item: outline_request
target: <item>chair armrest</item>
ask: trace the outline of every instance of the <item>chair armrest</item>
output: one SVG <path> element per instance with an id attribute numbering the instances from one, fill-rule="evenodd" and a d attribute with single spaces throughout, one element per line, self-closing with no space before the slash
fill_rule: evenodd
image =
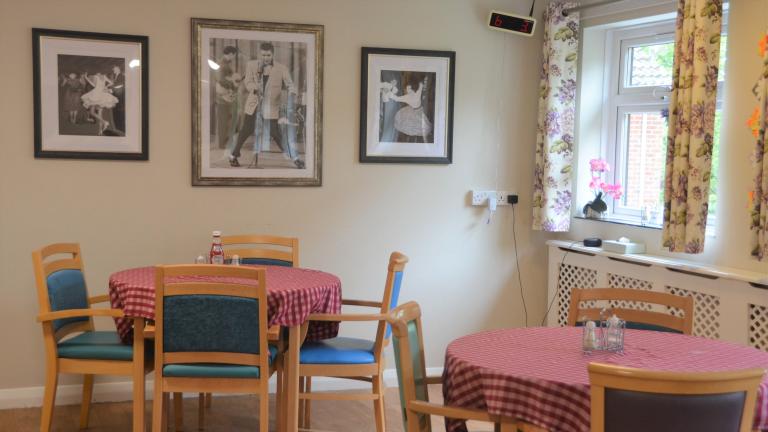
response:
<path id="1" fill-rule="evenodd" d="M 342 305 L 359 306 L 372 307 L 381 308 L 382 302 L 362 300 L 346 299 L 342 299 Z"/>
<path id="2" fill-rule="evenodd" d="M 105 295 L 99 295 L 93 296 L 88 299 L 88 304 L 90 305 L 105 302 L 109 302 L 110 298 L 108 294 L 103 294 Z"/>
<path id="3" fill-rule="evenodd" d="M 428 385 L 433 384 L 441 384 L 443 383 L 442 378 L 442 376 L 432 376 L 430 377 L 426 377 L 422 380 Z"/>
<path id="4" fill-rule="evenodd" d="M 491 416 L 487 411 L 475 409 L 462 408 L 421 401 L 409 401 L 407 405 L 408 409 L 415 412 L 457 419 L 462 419 L 492 422 L 496 420 L 496 416 Z"/>
<path id="5" fill-rule="evenodd" d="M 306 319 L 309 321 L 382 321 L 387 319 L 387 315 L 383 314 L 312 314 Z"/>
<path id="6" fill-rule="evenodd" d="M 37 320 L 39 322 L 43 322 L 61 319 L 80 317 L 89 317 L 104 316 L 116 318 L 124 317 L 123 311 L 118 309 L 71 309 L 59 311 L 44 313 L 38 315 Z"/>
<path id="7" fill-rule="evenodd" d="M 280 339 L 280 334 L 281 326 L 279 325 L 274 325 L 268 328 L 267 335 L 268 341 L 279 341 Z"/>

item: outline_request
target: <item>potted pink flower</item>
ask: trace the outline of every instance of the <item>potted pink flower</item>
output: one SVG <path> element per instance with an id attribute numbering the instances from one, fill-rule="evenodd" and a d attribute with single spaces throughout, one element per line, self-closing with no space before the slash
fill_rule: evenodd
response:
<path id="1" fill-rule="evenodd" d="M 608 184 L 603 181 L 603 173 L 610 171 L 610 166 L 605 160 L 599 159 L 590 159 L 590 165 L 591 179 L 589 185 L 590 189 L 595 193 L 595 199 L 589 202 L 584 206 L 583 211 L 585 217 L 592 218 L 601 218 L 603 214 L 609 208 L 603 198 L 605 196 L 609 196 L 615 199 L 620 199 L 623 193 L 620 183 L 612 184 Z"/>

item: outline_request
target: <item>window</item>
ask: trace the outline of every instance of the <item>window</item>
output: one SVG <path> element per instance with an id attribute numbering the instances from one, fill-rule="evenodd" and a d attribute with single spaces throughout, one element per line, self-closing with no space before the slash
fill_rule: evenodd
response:
<path id="1" fill-rule="evenodd" d="M 674 21 L 666 21 L 649 25 L 620 28 L 607 32 L 605 71 L 605 102 L 603 116 L 604 122 L 607 126 L 603 132 L 604 155 L 614 168 L 609 179 L 612 183 L 620 183 L 624 191 L 622 198 L 612 202 L 611 217 L 634 223 L 661 226 L 663 214 L 663 189 L 666 153 L 667 122 L 666 118 L 672 81 L 672 73 L 674 50 Z M 717 176 L 724 67 L 727 38 L 725 28 L 721 44 L 720 69 L 714 139 L 713 173 L 710 195 L 710 223 L 715 216 L 718 180 Z"/>

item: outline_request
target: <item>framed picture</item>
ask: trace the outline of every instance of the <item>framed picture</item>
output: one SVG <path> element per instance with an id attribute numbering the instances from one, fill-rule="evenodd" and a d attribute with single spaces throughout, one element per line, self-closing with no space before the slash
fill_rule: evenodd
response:
<path id="1" fill-rule="evenodd" d="M 193 141 L 192 154 L 193 186 L 320 186 L 322 153 L 322 88 L 324 27 L 320 25 L 289 24 L 192 18 L 193 59 L 192 108 Z"/>
<path id="2" fill-rule="evenodd" d="M 363 47 L 362 52 L 360 142 L 360 162 L 389 163 L 417 163 L 448 164 L 452 163 L 452 141 L 455 52 L 375 48 Z"/>
<path id="3" fill-rule="evenodd" d="M 148 37 L 33 28 L 34 119 L 35 130 L 34 153 L 36 158 L 67 158 L 92 159 L 148 160 Z"/>

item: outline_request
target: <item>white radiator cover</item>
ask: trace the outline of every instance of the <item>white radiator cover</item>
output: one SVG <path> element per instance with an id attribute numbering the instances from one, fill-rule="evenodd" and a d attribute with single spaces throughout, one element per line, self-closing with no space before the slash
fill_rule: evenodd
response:
<path id="1" fill-rule="evenodd" d="M 551 308 L 547 317 L 547 324 L 551 326 L 563 326 L 567 323 L 570 295 L 572 288 L 589 288 L 608 287 L 650 290 L 694 297 L 693 335 L 731 341 L 768 351 L 768 274 L 720 268 L 647 255 L 623 255 L 603 251 L 599 248 L 587 248 L 578 243 L 563 241 L 549 241 L 548 304 Z"/>

